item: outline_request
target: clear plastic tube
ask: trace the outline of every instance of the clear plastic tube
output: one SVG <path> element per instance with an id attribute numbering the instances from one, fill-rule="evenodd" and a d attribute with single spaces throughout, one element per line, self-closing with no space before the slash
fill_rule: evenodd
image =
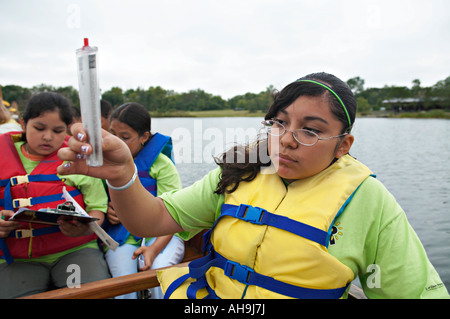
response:
<path id="1" fill-rule="evenodd" d="M 86 37 L 84 40 L 84 46 L 76 51 L 78 66 L 78 80 L 79 86 L 80 108 L 83 126 L 87 133 L 88 137 L 88 141 L 91 145 L 93 149 L 91 154 L 87 156 L 86 163 L 90 166 L 103 166 L 101 127 L 100 94 L 97 73 L 97 47 L 90 47 Z"/>

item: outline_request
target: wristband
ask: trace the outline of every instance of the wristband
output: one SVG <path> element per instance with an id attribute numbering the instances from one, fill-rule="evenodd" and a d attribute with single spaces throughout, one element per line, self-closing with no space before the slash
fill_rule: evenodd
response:
<path id="1" fill-rule="evenodd" d="M 135 180 L 138 175 L 138 171 L 136 165 L 135 166 L 135 171 L 132 177 L 129 182 L 122 186 L 118 187 L 113 186 L 109 184 L 108 180 L 105 180 L 106 183 L 109 188 L 113 190 L 118 191 L 124 190 L 128 188 L 133 184 Z"/>

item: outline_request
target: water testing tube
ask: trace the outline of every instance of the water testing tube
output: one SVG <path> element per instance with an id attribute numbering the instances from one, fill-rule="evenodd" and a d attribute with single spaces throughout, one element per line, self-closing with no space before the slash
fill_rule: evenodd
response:
<path id="1" fill-rule="evenodd" d="M 90 47 L 86 37 L 84 40 L 84 46 L 76 51 L 78 66 L 78 80 L 79 86 L 80 108 L 83 126 L 87 133 L 88 137 L 88 141 L 91 145 L 93 149 L 91 154 L 87 156 L 86 161 L 88 166 L 102 166 L 103 164 L 101 125 L 100 96 L 98 79 L 97 74 L 97 47 Z"/>

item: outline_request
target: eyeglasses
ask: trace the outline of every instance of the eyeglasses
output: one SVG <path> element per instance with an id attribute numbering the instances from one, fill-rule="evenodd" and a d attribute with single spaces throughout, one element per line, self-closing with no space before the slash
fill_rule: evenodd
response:
<path id="1" fill-rule="evenodd" d="M 328 140 L 348 135 L 348 133 L 344 133 L 340 135 L 328 137 L 325 138 L 321 137 L 316 133 L 310 130 L 304 129 L 297 129 L 292 131 L 287 129 L 283 124 L 278 121 L 271 119 L 273 120 L 269 120 L 263 121 L 262 120 L 263 128 L 269 135 L 276 136 L 280 136 L 284 135 L 287 131 L 292 132 L 295 140 L 299 143 L 305 146 L 312 146 L 316 144 L 320 140 Z"/>

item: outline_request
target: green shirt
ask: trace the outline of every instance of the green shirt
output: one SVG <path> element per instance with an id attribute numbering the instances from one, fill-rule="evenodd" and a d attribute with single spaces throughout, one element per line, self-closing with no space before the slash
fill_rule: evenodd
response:
<path id="1" fill-rule="evenodd" d="M 405 214 L 395 199 L 381 183 L 371 176 L 364 181 L 345 210 L 334 222 L 333 242 L 329 247 L 329 252 L 353 271 L 355 276 L 359 276 L 362 287 L 368 298 L 449 298 L 448 293 L 445 286 L 434 268 L 429 261 L 422 244 L 408 222 Z M 214 194 L 222 171 L 218 168 L 207 174 L 204 178 L 185 189 L 164 194 L 161 196 L 168 210 L 177 223 L 185 230 L 180 236 L 186 240 L 205 228 L 211 228 L 220 213 L 221 207 L 225 200 L 225 195 Z"/>
<path id="2" fill-rule="evenodd" d="M 108 198 L 101 179 L 99 179 L 83 175 L 68 175 L 63 177 L 66 179 L 65 183 L 69 186 L 76 187 L 82 193 L 85 206 L 85 211 L 89 212 L 93 210 L 98 210 L 107 213 L 107 208 Z M 74 251 L 86 248 L 93 248 L 98 249 L 98 244 L 96 240 L 65 251 L 36 258 L 24 259 L 14 259 L 18 261 L 35 262 L 41 262 L 50 263 L 54 262 L 63 256 Z M 21 150 L 20 151 L 21 146 L 24 142 L 15 143 L 16 148 L 26 172 L 30 174 L 33 170 L 40 162 L 38 161 L 32 161 L 23 156 Z M 0 259 L 0 263 L 6 262 L 4 259 Z"/>

